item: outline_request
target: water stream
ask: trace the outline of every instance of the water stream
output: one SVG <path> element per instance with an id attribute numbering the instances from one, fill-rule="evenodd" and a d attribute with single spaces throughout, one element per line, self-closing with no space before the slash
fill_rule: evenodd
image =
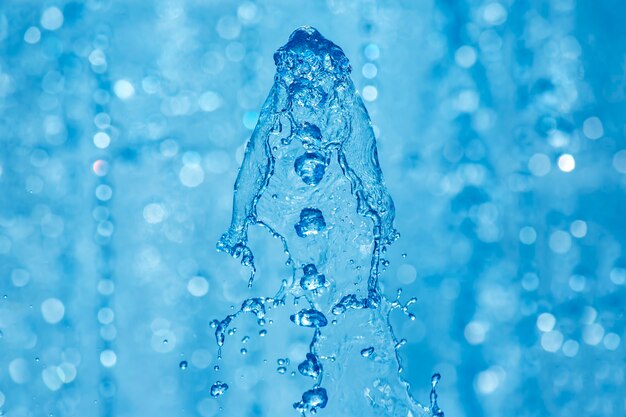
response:
<path id="1" fill-rule="evenodd" d="M 308 351 L 300 360 L 297 369 L 301 377 L 311 379 L 311 385 L 293 403 L 293 408 L 303 415 L 314 414 L 323 408 L 329 415 L 392 416 L 444 416 L 437 403 L 436 386 L 440 377 L 433 375 L 430 406 L 423 406 L 411 396 L 408 383 L 401 377 L 402 369 L 398 351 L 406 341 L 397 339 L 390 324 L 390 312 L 400 310 L 410 319 L 416 318 L 408 309 L 416 300 L 401 301 L 401 289 L 396 299 L 390 300 L 380 291 L 379 282 L 385 249 L 399 237 L 393 225 L 395 213 L 393 202 L 385 186 L 377 155 L 376 141 L 367 111 L 350 78 L 350 65 L 342 50 L 313 28 L 305 27 L 296 30 L 274 56 L 277 69 L 273 87 L 261 111 L 258 123 L 248 144 L 235 186 L 232 223 L 217 244 L 218 250 L 228 253 L 250 269 L 249 287 L 253 285 L 257 269 L 247 236 L 250 226 L 260 225 L 281 241 L 292 276 L 278 284 L 276 293 L 270 296 L 247 298 L 233 313 L 213 322 L 219 357 L 228 337 L 235 332 L 233 324 L 240 315 L 254 315 L 263 333 L 268 309 L 279 309 L 287 304 L 297 306 L 296 311 L 289 316 L 295 337 L 303 332 L 311 333 Z M 209 393 L 216 398 L 228 394 L 228 383 L 216 379 Z M 277 372 L 286 373 L 285 359 L 279 359 Z"/>

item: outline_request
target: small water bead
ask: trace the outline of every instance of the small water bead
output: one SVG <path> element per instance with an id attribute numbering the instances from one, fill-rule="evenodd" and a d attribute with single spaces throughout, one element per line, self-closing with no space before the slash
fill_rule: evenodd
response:
<path id="1" fill-rule="evenodd" d="M 285 374 L 287 370 L 286 367 L 282 366 L 281 366 L 277 368 L 277 372 L 280 374 Z"/>
<path id="2" fill-rule="evenodd" d="M 229 336 L 233 336 L 236 332 L 236 328 L 233 328 L 228 330 L 228 334 Z"/>
<path id="3" fill-rule="evenodd" d="M 213 371 L 217 371 L 216 372 L 220 370 L 220 369 L 219 365 L 215 365 L 213 369 L 215 370 Z"/>
<path id="4" fill-rule="evenodd" d="M 184 360 L 179 363 L 179 368 L 182 370 L 186 370 L 188 366 L 188 362 Z"/>
<path id="5" fill-rule="evenodd" d="M 317 379 L 323 370 L 322 365 L 317 356 L 309 352 L 306 355 L 306 359 L 298 365 L 298 370 L 303 376 L 307 376 L 312 378 Z"/>
<path id="6" fill-rule="evenodd" d="M 267 330 L 264 329 L 259 331 L 259 336 L 261 337 L 265 337 L 267 334 Z"/>
<path id="7" fill-rule="evenodd" d="M 361 355 L 362 356 L 366 358 L 370 357 L 374 352 L 375 351 L 374 347 L 367 347 L 369 348 L 362 349 L 360 353 Z"/>
<path id="8" fill-rule="evenodd" d="M 299 326 L 308 327 L 323 327 L 328 324 L 327 320 L 323 313 L 317 310 L 313 309 L 304 309 L 295 314 L 290 316 L 291 321 Z"/>
<path id="9" fill-rule="evenodd" d="M 244 336 L 241 341 L 243 344 L 247 343 L 250 338 L 249 336 Z"/>
<path id="10" fill-rule="evenodd" d="M 317 152 L 307 152 L 295 160 L 294 169 L 305 184 L 315 186 L 319 184 L 323 177 L 327 166 L 326 158 L 321 154 Z"/>
<path id="11" fill-rule="evenodd" d="M 241 347 L 240 352 L 242 355 L 246 355 L 248 352 L 246 348 L 242 348 Z"/>
<path id="12" fill-rule="evenodd" d="M 322 213 L 319 209 L 311 208 L 304 208 L 300 214 L 300 220 L 294 227 L 296 232 L 299 237 L 304 238 L 311 235 L 315 235 L 322 231 L 326 228 L 326 224 Z"/>
<path id="13" fill-rule="evenodd" d="M 244 312 L 249 312 L 255 314 L 259 320 L 260 319 L 264 318 L 265 314 L 264 299 L 260 298 L 251 298 L 244 301 L 240 310 Z"/>
<path id="14" fill-rule="evenodd" d="M 323 408 L 327 405 L 328 397 L 326 389 L 321 387 L 317 387 L 309 390 L 303 393 L 301 402 L 294 404 L 294 408 L 301 409 L 308 409 L 311 411 L 315 408 Z"/>
<path id="15" fill-rule="evenodd" d="M 316 290 L 325 286 L 326 282 L 325 275 L 318 273 L 317 268 L 312 264 L 308 264 L 303 268 L 304 276 L 300 280 L 300 285 L 302 289 L 312 291 Z"/>
<path id="16" fill-rule="evenodd" d="M 220 381 L 217 381 L 211 386 L 210 393 L 212 397 L 217 398 L 222 395 L 227 391 L 229 387 L 227 384 Z"/>

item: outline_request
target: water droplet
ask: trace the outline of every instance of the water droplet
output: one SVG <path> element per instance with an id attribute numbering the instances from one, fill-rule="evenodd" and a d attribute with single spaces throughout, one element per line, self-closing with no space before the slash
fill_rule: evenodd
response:
<path id="1" fill-rule="evenodd" d="M 307 152 L 297 158 L 294 164 L 294 168 L 297 173 L 305 184 L 315 186 L 319 184 L 323 177 L 327 166 L 326 158 L 321 154 L 317 152 Z"/>
<path id="2" fill-rule="evenodd" d="M 264 299 L 260 298 L 251 298 L 244 301 L 240 310 L 244 312 L 249 312 L 255 314 L 258 319 L 263 319 L 265 315 Z"/>
<path id="3" fill-rule="evenodd" d="M 312 378 L 317 379 L 323 370 L 322 365 L 317 356 L 311 353 L 306 353 L 306 359 L 298 365 L 298 370 L 303 376 L 307 376 Z"/>
<path id="4" fill-rule="evenodd" d="M 361 352 L 360 352 L 363 357 L 370 357 L 374 352 L 374 347 L 367 347 L 369 348 L 362 349 Z"/>
<path id="5" fill-rule="evenodd" d="M 300 221 L 294 226 L 297 234 L 299 237 L 304 238 L 311 235 L 315 235 L 322 231 L 326 228 L 326 224 L 322 213 L 319 209 L 311 208 L 306 208 L 301 211 L 300 216 Z"/>
<path id="6" fill-rule="evenodd" d="M 319 274 L 316 267 L 312 264 L 308 264 L 303 268 L 304 276 L 300 280 L 300 285 L 302 289 L 311 291 L 316 290 L 320 288 L 325 286 L 326 282 L 325 276 L 323 274 Z"/>
<path id="7" fill-rule="evenodd" d="M 267 334 L 267 330 L 263 329 L 259 331 L 259 336 L 261 337 L 265 337 Z"/>
<path id="8" fill-rule="evenodd" d="M 221 381 L 217 381 L 211 386 L 210 393 L 212 397 L 216 398 L 222 395 L 227 391 L 229 387 L 226 383 L 222 383 Z"/>
<path id="9" fill-rule="evenodd" d="M 184 360 L 179 363 L 179 368 L 182 370 L 186 370 L 188 366 L 188 362 Z"/>
<path id="10" fill-rule="evenodd" d="M 318 388 L 314 388 L 303 393 L 301 402 L 294 404 L 295 408 L 309 409 L 310 410 L 314 408 L 323 408 L 327 405 L 328 399 L 326 389 L 319 387 Z"/>
<path id="11" fill-rule="evenodd" d="M 307 327 L 323 327 L 327 325 L 327 320 L 323 313 L 317 310 L 313 309 L 304 309 L 295 314 L 290 316 L 291 321 L 300 326 Z"/>
<path id="12" fill-rule="evenodd" d="M 286 373 L 287 369 L 285 368 L 287 367 L 281 366 L 277 368 L 277 372 L 280 374 L 282 374 Z"/>

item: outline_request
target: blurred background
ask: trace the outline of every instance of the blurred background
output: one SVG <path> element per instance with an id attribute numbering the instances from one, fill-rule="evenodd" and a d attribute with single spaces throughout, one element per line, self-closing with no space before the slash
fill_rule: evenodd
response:
<path id="1" fill-rule="evenodd" d="M 626 33 L 623 29 L 624 3 L 617 0 L 274 1 L 171 0 L 143 1 L 87 0 L 82 2 L 21 0 L 0 3 L 0 416 L 212 416 L 229 412 L 208 395 L 217 354 L 209 320 L 227 315 L 246 295 L 247 272 L 235 260 L 214 251 L 216 241 L 229 224 L 233 185 L 243 151 L 274 78 L 273 53 L 297 26 L 311 25 L 344 49 L 353 66 L 353 78 L 375 123 L 380 161 L 397 210 L 396 225 L 403 237 L 390 248 L 383 286 L 390 295 L 399 287 L 420 301 L 413 308 L 417 321 L 393 316 L 396 334 L 409 340 L 401 353 L 414 396 L 427 403 L 431 373 L 440 371 L 439 404 L 448 416 L 626 416 L 625 379 L 626 211 Z M 255 380 L 242 387 L 254 392 Z"/>

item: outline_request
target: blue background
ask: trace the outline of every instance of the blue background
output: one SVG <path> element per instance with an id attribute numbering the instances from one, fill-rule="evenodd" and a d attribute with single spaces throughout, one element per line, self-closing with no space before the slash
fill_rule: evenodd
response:
<path id="1" fill-rule="evenodd" d="M 216 352 L 209 320 L 226 315 L 245 295 L 246 271 L 235 261 L 214 251 L 215 242 L 229 224 L 233 184 L 242 153 L 274 76 L 273 53 L 297 26 L 312 25 L 345 50 L 376 130 L 380 162 L 397 210 L 396 225 L 402 236 L 387 253 L 391 264 L 382 280 L 389 294 L 399 287 L 418 298 L 415 322 L 394 316 L 395 331 L 409 342 L 402 350 L 406 375 L 417 398 L 427 403 L 431 373 L 441 372 L 439 404 L 448 416 L 625 416 L 626 234 L 626 124 L 626 31 L 622 28 L 626 6 L 618 0 L 468 1 L 288 1 L 246 2 L 171 0 L 150 2 L 91 0 L 81 2 L 8 0 L 0 3 L 0 409 L 7 416 L 213 416 L 219 403 L 208 395 Z"/>

